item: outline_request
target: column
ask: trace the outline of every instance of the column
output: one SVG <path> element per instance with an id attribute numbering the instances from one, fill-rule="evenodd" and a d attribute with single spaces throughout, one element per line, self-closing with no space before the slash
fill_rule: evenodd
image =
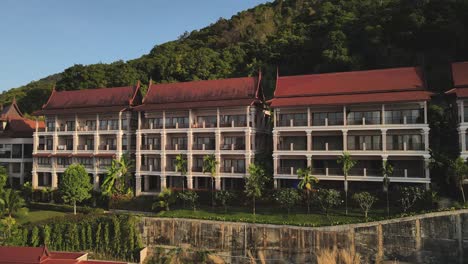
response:
<path id="1" fill-rule="evenodd" d="M 217 119 L 217 127 L 219 130 L 220 124 L 220 111 L 218 107 L 217 110 L 217 117 L 216 115 Z"/>
<path id="2" fill-rule="evenodd" d="M 464 102 L 465 101 L 461 100 L 459 102 L 458 100 L 459 110 L 459 123 L 464 123 Z"/>
<path id="3" fill-rule="evenodd" d="M 99 128 L 100 128 L 99 124 L 100 120 L 99 118 L 99 114 L 96 114 L 96 129 L 94 133 L 94 154 L 96 154 L 98 153 L 99 143 L 100 145 L 99 138 Z"/>
<path id="4" fill-rule="evenodd" d="M 139 130 L 137 130 L 136 135 L 136 162 L 135 166 L 136 172 L 140 172 L 141 168 L 141 152 L 142 138 L 141 131 Z M 130 147 L 130 142 L 128 142 L 129 146 L 127 147 Z"/>
<path id="5" fill-rule="evenodd" d="M 73 153 L 77 153 L 78 143 L 78 117 L 76 113 L 75 115 L 75 127 L 73 137 Z"/>
<path id="6" fill-rule="evenodd" d="M 343 151 L 347 151 L 347 134 L 348 130 L 344 129 L 342 130 L 343 138 Z"/>
<path id="7" fill-rule="evenodd" d="M 221 190 L 221 177 L 215 177 L 215 189 L 217 190 Z"/>
<path id="8" fill-rule="evenodd" d="M 382 151 L 385 153 L 387 150 L 387 129 L 381 129 L 382 143 Z"/>
<path id="9" fill-rule="evenodd" d="M 306 155 L 307 159 L 307 166 L 308 168 L 312 168 L 312 155 Z"/>
<path id="10" fill-rule="evenodd" d="M 186 174 L 187 180 L 187 187 L 188 189 L 192 189 L 193 187 L 193 178 L 192 174 L 193 162 L 192 148 L 193 142 L 193 134 L 191 130 L 191 128 L 189 128 L 189 130 L 187 133 L 187 176 Z"/>
<path id="11" fill-rule="evenodd" d="M 250 115 L 250 106 L 247 106 L 246 109 L 246 126 L 249 127 L 250 127 L 251 116 Z"/>
<path id="12" fill-rule="evenodd" d="M 25 166 L 24 162 L 21 162 L 20 165 L 20 184 L 23 185 L 24 183 L 24 164 Z M 24 155 L 24 151 L 23 149 L 23 153 Z"/>
<path id="13" fill-rule="evenodd" d="M 161 191 L 166 188 L 167 188 L 167 185 L 166 176 L 161 175 L 160 177 L 161 185 L 160 183 L 161 189 Z"/>
<path id="14" fill-rule="evenodd" d="M 141 180 L 142 176 L 138 173 L 136 173 L 135 176 L 135 196 L 140 196 L 142 191 L 141 186 Z"/>
<path id="15" fill-rule="evenodd" d="M 426 190 L 429 190 L 430 186 L 430 172 L 429 166 L 430 162 L 430 157 L 425 157 L 424 163 L 425 173 L 425 177 L 429 182 L 427 183 L 426 184 Z"/>
<path id="16" fill-rule="evenodd" d="M 164 131 L 162 132 L 161 133 L 161 172 L 165 177 L 166 167 L 166 132 Z M 163 186 L 162 184 L 161 186 Z"/>
<path id="17" fill-rule="evenodd" d="M 273 164 L 274 162 L 273 167 L 274 167 L 273 169 L 274 175 L 277 175 L 278 173 L 278 167 L 279 159 L 279 155 L 275 154 L 273 156 Z"/>
<path id="18" fill-rule="evenodd" d="M 385 104 L 382 104 L 382 111 L 381 109 L 382 113 L 381 115 L 382 121 L 381 119 L 381 124 L 385 124 L 386 123 L 385 120 Z"/>
<path id="19" fill-rule="evenodd" d="M 424 140 L 424 145 L 425 143 L 424 149 L 425 151 L 429 151 L 429 128 L 425 128 L 424 130 L 423 128 Z"/>
<path id="20" fill-rule="evenodd" d="M 94 174 L 93 172 L 93 188 L 96 192 L 97 191 L 100 189 L 99 182 L 99 175 L 96 171 Z"/>
<path id="21" fill-rule="evenodd" d="M 465 129 L 459 128 L 458 129 L 459 136 L 460 148 L 461 152 L 466 152 L 466 136 Z"/>
<path id="22" fill-rule="evenodd" d="M 250 153 L 251 149 L 251 133 L 249 127 L 247 130 L 246 128 L 245 135 L 245 149 L 246 153 Z"/>
<path id="23" fill-rule="evenodd" d="M 254 128 L 258 127 L 257 126 L 256 119 L 256 113 L 257 109 L 255 107 L 251 107 L 250 109 L 250 113 L 251 117 L 250 119 L 252 123 L 251 127 Z"/>
<path id="24" fill-rule="evenodd" d="M 311 130 L 307 130 L 306 132 L 307 136 L 307 151 L 312 151 L 312 132 Z"/>
<path id="25" fill-rule="evenodd" d="M 309 126 L 310 128 L 311 124 L 311 119 L 312 119 L 310 107 L 308 107 L 307 110 L 307 126 Z"/>
<path id="26" fill-rule="evenodd" d="M 194 188 L 193 181 L 193 176 L 187 176 L 187 187 L 188 189 L 192 189 Z"/>
<path id="27" fill-rule="evenodd" d="M 248 169 L 251 163 L 252 155 L 250 154 L 245 154 L 245 166 L 246 174 L 247 174 Z"/>
<path id="28" fill-rule="evenodd" d="M 58 187 L 58 176 L 56 172 L 52 172 L 51 174 L 52 178 L 52 182 L 51 185 L 52 189 L 57 189 Z"/>
<path id="29" fill-rule="evenodd" d="M 32 187 L 33 189 L 37 189 L 38 185 L 38 174 L 34 169 L 32 172 Z"/>
<path id="30" fill-rule="evenodd" d="M 123 137 L 122 128 L 122 112 L 119 112 L 118 117 L 118 131 L 116 136 L 117 138 L 117 158 L 120 158 L 122 154 L 122 135 Z"/>
<path id="31" fill-rule="evenodd" d="M 343 125 L 346 126 L 347 124 L 347 107 L 345 106 L 343 106 Z"/>
<path id="32" fill-rule="evenodd" d="M 424 101 L 424 123 L 427 124 L 428 124 L 428 120 L 427 105 L 427 101 Z"/>
<path id="33" fill-rule="evenodd" d="M 279 132 L 274 130 L 273 133 L 273 151 L 277 151 L 278 149 L 278 141 L 280 133 Z"/>

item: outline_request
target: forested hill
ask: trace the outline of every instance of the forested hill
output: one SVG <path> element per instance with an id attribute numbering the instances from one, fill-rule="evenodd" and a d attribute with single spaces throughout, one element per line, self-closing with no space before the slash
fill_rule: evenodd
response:
<path id="1" fill-rule="evenodd" d="M 39 108 L 47 99 L 54 84 L 58 90 L 81 89 L 117 86 L 133 84 L 139 79 L 146 85 L 151 77 L 155 82 L 170 82 L 254 75 L 261 69 L 265 75 L 264 87 L 268 96 L 272 94 L 277 66 L 281 75 L 369 69 L 402 66 L 419 65 L 425 68 L 431 89 L 436 90 L 448 89 L 449 83 L 448 62 L 468 59 L 468 0 L 279 0 L 238 13 L 230 19 L 220 19 L 215 23 L 205 28 L 181 35 L 177 40 L 155 46 L 149 53 L 139 58 L 125 62 L 119 61 L 110 64 L 74 65 L 63 72 L 0 94 L 0 102 L 7 103 L 16 97 L 22 109 L 28 113 Z M 441 73 L 436 76 L 447 76 L 447 78 L 434 77 L 433 72 Z"/>

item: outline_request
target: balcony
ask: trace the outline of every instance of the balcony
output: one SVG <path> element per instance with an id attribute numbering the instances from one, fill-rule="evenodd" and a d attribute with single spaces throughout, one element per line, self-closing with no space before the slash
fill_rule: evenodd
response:
<path id="1" fill-rule="evenodd" d="M 165 128 L 168 129 L 173 129 L 184 128 L 188 128 L 189 126 L 189 124 L 187 123 L 166 123 Z"/>
<path id="2" fill-rule="evenodd" d="M 99 128 L 100 131 L 105 131 L 118 130 L 119 128 L 118 124 L 111 124 L 113 125 L 108 124 L 106 125 L 100 125 Z"/>
<path id="3" fill-rule="evenodd" d="M 194 166 L 193 168 L 192 166 L 192 172 L 203 172 L 203 167 Z"/>
<path id="4" fill-rule="evenodd" d="M 424 118 L 423 109 L 418 109 L 416 110 L 395 110 L 385 111 L 385 123 L 388 124 L 423 124 L 424 122 Z"/>
<path id="5" fill-rule="evenodd" d="M 297 170 L 301 168 L 300 167 L 296 167 L 292 166 L 290 167 L 282 167 L 278 168 L 278 173 L 280 174 L 293 175 L 297 175 Z"/>
<path id="6" fill-rule="evenodd" d="M 291 151 L 302 151 L 307 150 L 307 145 L 306 141 L 301 141 L 303 142 L 288 142 L 280 143 L 278 146 L 278 150 Z"/>
<path id="7" fill-rule="evenodd" d="M 406 151 L 410 150 L 415 151 L 421 151 L 425 150 L 425 146 L 424 143 L 418 142 L 409 143 L 405 142 L 401 142 L 397 143 L 387 143 L 387 150 L 394 151 Z"/>
<path id="8" fill-rule="evenodd" d="M 221 146 L 221 150 L 245 150 L 245 144 L 222 144 Z"/>
<path id="9" fill-rule="evenodd" d="M 215 150 L 215 144 L 194 144 L 192 147 L 193 150 Z"/>
<path id="10" fill-rule="evenodd" d="M 161 123 L 145 122 L 146 123 L 142 124 L 142 129 L 161 129 L 163 128 L 163 124 Z"/>
<path id="11" fill-rule="evenodd" d="M 166 146 L 166 150 L 187 150 L 187 144 L 169 144 L 167 145 Z"/>
<path id="12" fill-rule="evenodd" d="M 359 151 L 373 151 L 382 150 L 381 145 L 379 142 L 369 143 L 364 142 L 359 144 L 348 143 L 348 150 Z"/>
<path id="13" fill-rule="evenodd" d="M 93 151 L 94 149 L 94 145 L 78 145 L 77 148 L 78 151 Z"/>
<path id="14" fill-rule="evenodd" d="M 245 173 L 245 167 L 237 167 L 231 166 L 233 167 L 226 167 L 224 166 L 220 168 L 221 172 L 226 173 Z"/>
<path id="15" fill-rule="evenodd" d="M 37 149 L 37 151 L 52 151 L 53 149 L 53 147 L 51 146 L 43 145 L 45 144 L 40 144 Z"/>
<path id="16" fill-rule="evenodd" d="M 75 130 L 75 126 L 62 125 L 57 127 L 57 132 L 74 132 Z"/>
<path id="17" fill-rule="evenodd" d="M 141 145 L 141 150 L 161 150 L 161 145 L 159 144 L 151 144 L 147 145 Z"/>
<path id="18" fill-rule="evenodd" d="M 381 124 L 381 120 L 380 111 L 367 111 L 365 112 L 352 112 L 348 113 L 347 118 L 347 125 L 376 125 Z"/>
<path id="19" fill-rule="evenodd" d="M 233 120 L 230 122 L 222 122 L 220 123 L 220 127 L 246 127 L 246 121 L 239 121 Z"/>
<path id="20" fill-rule="evenodd" d="M 117 147 L 116 145 L 100 145 L 98 148 L 98 150 L 105 151 L 114 151 L 118 148 Z"/>
<path id="21" fill-rule="evenodd" d="M 401 177 L 420 178 L 425 178 L 424 173 L 422 169 L 407 167 L 409 168 L 394 168 L 393 173 L 391 176 L 392 177 Z"/>
<path id="22" fill-rule="evenodd" d="M 52 167 L 50 163 L 44 163 L 40 164 L 37 164 L 37 167 L 40 168 L 45 168 L 43 169 L 47 168 L 51 168 Z"/>
<path id="23" fill-rule="evenodd" d="M 203 122 L 199 123 L 196 123 L 192 124 L 191 128 L 213 128 L 217 127 L 217 126 L 216 122 Z"/>
<path id="24" fill-rule="evenodd" d="M 96 126 L 95 125 L 93 126 L 79 126 L 77 127 L 77 131 L 83 132 L 90 131 L 94 131 L 96 130 Z"/>
<path id="25" fill-rule="evenodd" d="M 73 149 L 73 145 L 58 145 L 57 147 L 57 151 L 72 151 Z"/>
<path id="26" fill-rule="evenodd" d="M 283 127 L 294 127 L 307 126 L 308 124 L 306 119 L 282 119 L 284 120 L 279 120 L 278 125 L 278 126 Z"/>
<path id="27" fill-rule="evenodd" d="M 330 151 L 343 150 L 343 141 L 341 137 L 331 138 L 318 137 L 313 139 L 312 146 L 312 150 L 317 151 Z"/>
<path id="28" fill-rule="evenodd" d="M 140 170 L 143 171 L 147 171 L 151 172 L 156 171 L 154 172 L 159 172 L 161 171 L 161 167 L 159 165 L 155 164 L 150 164 L 148 165 L 141 165 Z"/>

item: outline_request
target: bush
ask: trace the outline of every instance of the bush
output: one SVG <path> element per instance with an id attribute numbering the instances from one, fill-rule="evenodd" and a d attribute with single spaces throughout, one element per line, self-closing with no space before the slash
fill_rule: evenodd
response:
<path id="1" fill-rule="evenodd" d="M 230 191 L 220 190 L 222 191 L 217 191 L 215 194 L 215 199 L 217 203 L 223 207 L 225 212 L 227 211 L 227 207 L 235 197 L 235 193 Z"/>
<path id="2" fill-rule="evenodd" d="M 282 209 L 287 209 L 288 216 L 290 213 L 290 209 L 297 204 L 297 203 L 300 199 L 301 198 L 299 193 L 296 189 L 290 188 L 286 188 L 288 189 L 283 189 L 279 190 L 276 196 L 276 199 Z"/>
<path id="3" fill-rule="evenodd" d="M 159 193 L 157 201 L 153 203 L 152 208 L 153 210 L 162 209 L 168 211 L 170 210 L 170 205 L 174 204 L 176 201 L 176 197 L 172 190 L 166 188 L 161 192 Z"/>
<path id="4" fill-rule="evenodd" d="M 152 212 L 151 208 L 156 198 L 153 196 L 148 196 L 144 195 L 144 196 L 133 197 L 125 195 L 114 196 L 109 198 L 109 209 L 125 210 L 134 211 Z"/>
<path id="5" fill-rule="evenodd" d="M 377 198 L 372 195 L 368 192 L 359 192 L 361 193 L 357 193 L 352 196 L 353 200 L 355 200 L 359 205 L 363 211 L 365 216 L 366 222 L 368 218 L 368 213 L 373 204 L 377 201 Z"/>
<path id="6" fill-rule="evenodd" d="M 407 186 L 400 188 L 400 197 L 399 201 L 403 211 L 405 213 L 412 207 L 416 204 L 416 202 L 422 198 L 423 196 L 423 191 L 421 188 L 412 186 Z"/>
<path id="7" fill-rule="evenodd" d="M 341 196 L 339 191 L 332 189 L 320 189 L 316 192 L 315 193 L 314 198 L 316 199 L 320 206 L 327 216 L 330 209 L 337 206 L 341 204 L 342 200 L 341 201 Z"/>
<path id="8" fill-rule="evenodd" d="M 193 210 L 196 211 L 196 207 L 199 196 L 198 195 L 195 191 L 188 190 L 186 191 L 181 192 L 178 194 L 178 198 L 187 203 L 188 203 Z"/>

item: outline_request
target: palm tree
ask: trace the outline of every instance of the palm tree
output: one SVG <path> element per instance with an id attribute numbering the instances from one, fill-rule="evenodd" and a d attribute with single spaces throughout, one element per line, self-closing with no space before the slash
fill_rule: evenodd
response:
<path id="1" fill-rule="evenodd" d="M 308 214 L 310 214 L 310 194 L 313 188 L 312 186 L 313 184 L 318 182 L 319 180 L 315 177 L 311 175 L 311 167 L 308 167 L 304 169 L 299 169 L 297 170 L 298 178 L 301 179 L 298 186 L 302 189 L 305 189 L 307 197 L 307 204 Z"/>
<path id="2" fill-rule="evenodd" d="M 210 173 L 212 182 L 211 191 L 212 206 L 214 206 L 214 194 L 213 196 L 214 190 L 214 186 L 216 175 L 217 170 L 217 166 L 219 163 L 216 159 L 216 158 L 214 154 L 209 154 L 211 155 L 205 155 L 203 158 L 203 167 L 202 169 L 203 173 Z"/>
<path id="3" fill-rule="evenodd" d="M 122 155 L 120 159 L 116 159 L 112 160 L 111 166 L 107 168 L 107 174 L 105 179 L 101 187 L 101 190 L 104 195 L 111 196 L 115 194 L 122 194 L 130 192 L 132 187 L 130 170 L 133 166 L 131 161 L 127 155 Z"/>
<path id="4" fill-rule="evenodd" d="M 348 201 L 347 203 L 348 195 L 348 175 L 350 170 L 356 165 L 356 161 L 351 159 L 351 155 L 347 152 L 343 152 L 342 156 L 339 157 L 337 161 L 338 164 L 342 164 L 342 168 L 344 176 L 344 180 L 345 200 L 345 208 L 346 216 L 348 213 Z"/>
<path id="5" fill-rule="evenodd" d="M 451 176 L 455 183 L 457 187 L 461 191 L 463 202 L 466 203 L 466 200 L 463 187 L 464 181 L 468 180 L 468 166 L 466 162 L 463 158 L 459 157 L 455 160 L 455 161 L 451 162 L 450 166 Z"/>
<path id="6" fill-rule="evenodd" d="M 389 177 L 391 177 L 393 173 L 393 166 L 386 160 L 384 160 L 382 164 L 383 184 L 383 190 L 386 194 L 387 212 L 387 217 L 389 217 L 389 187 L 390 181 Z"/>
<path id="7" fill-rule="evenodd" d="M 176 171 L 180 172 L 183 181 L 182 182 L 182 188 L 184 192 L 185 190 L 185 177 L 187 173 L 187 161 L 183 155 L 182 154 L 178 154 L 180 155 L 177 155 L 175 161 L 175 165 Z"/>
<path id="8" fill-rule="evenodd" d="M 25 202 L 18 191 L 11 189 L 5 189 L 3 195 L 2 193 L 2 198 L 5 211 L 6 214 L 10 217 L 25 205 Z"/>

